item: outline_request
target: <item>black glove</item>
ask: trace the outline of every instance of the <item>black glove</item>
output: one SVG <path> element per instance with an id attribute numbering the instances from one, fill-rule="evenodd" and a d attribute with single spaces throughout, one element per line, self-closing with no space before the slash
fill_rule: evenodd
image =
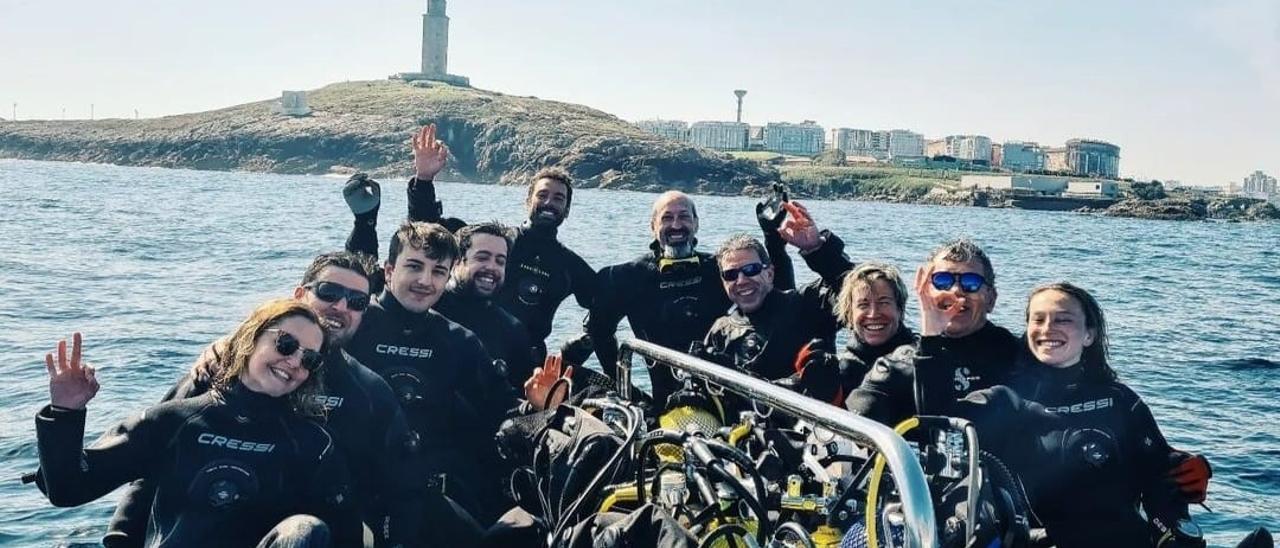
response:
<path id="1" fill-rule="evenodd" d="M 788 201 L 788 195 L 785 185 L 775 182 L 772 186 L 770 195 L 760 200 L 756 205 L 756 218 L 765 235 L 776 234 L 786 216 L 786 209 L 782 207 L 783 203 Z"/>
<path id="2" fill-rule="evenodd" d="M 350 209 L 358 220 L 372 220 L 376 222 L 377 215 L 380 204 L 380 186 L 378 182 L 370 178 L 364 173 L 357 173 L 349 178 L 343 189 L 343 196 Z"/>
<path id="3" fill-rule="evenodd" d="M 593 341 L 589 335 L 584 333 L 564 343 L 561 348 L 560 353 L 565 363 L 575 366 L 580 366 L 584 364 L 594 351 L 594 346 Z"/>
<path id="4" fill-rule="evenodd" d="M 1062 418 L 1048 411 L 1040 404 L 1025 400 L 1009 387 L 998 385 L 990 388 L 973 392 L 962 399 L 955 402 L 954 414 L 973 423 L 978 432 L 983 446 L 994 446 L 1007 439 L 1009 432 L 1033 426 L 1047 427 L 1060 423 Z"/>

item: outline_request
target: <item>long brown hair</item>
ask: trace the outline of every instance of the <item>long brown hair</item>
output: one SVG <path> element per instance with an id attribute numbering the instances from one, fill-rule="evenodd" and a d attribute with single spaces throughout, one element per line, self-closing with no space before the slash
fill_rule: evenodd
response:
<path id="1" fill-rule="evenodd" d="M 1109 340 L 1104 312 L 1096 299 L 1086 290 L 1067 282 L 1054 282 L 1035 287 L 1028 296 L 1027 306 L 1024 316 L 1024 322 L 1030 322 L 1030 302 L 1037 294 L 1047 291 L 1058 291 L 1072 298 L 1080 305 L 1085 317 L 1086 329 L 1094 331 L 1094 339 L 1092 344 L 1084 348 L 1081 359 L 1085 379 L 1097 382 L 1108 382 L 1117 380 L 1117 375 L 1109 364 Z"/>
<path id="2" fill-rule="evenodd" d="M 296 300 L 288 299 L 274 299 L 258 305 L 226 340 L 227 344 L 220 357 L 219 372 L 214 381 L 214 387 L 224 390 L 233 384 L 248 367 L 250 357 L 254 351 L 257 340 L 267 330 L 275 327 L 288 318 L 295 317 L 303 318 L 315 324 L 324 336 L 320 352 L 325 353 L 328 341 L 319 318 L 311 308 Z M 323 369 L 312 371 L 304 382 L 288 396 L 294 410 L 301 415 L 311 417 L 323 417 L 325 408 L 318 403 L 316 398 L 323 390 Z"/>

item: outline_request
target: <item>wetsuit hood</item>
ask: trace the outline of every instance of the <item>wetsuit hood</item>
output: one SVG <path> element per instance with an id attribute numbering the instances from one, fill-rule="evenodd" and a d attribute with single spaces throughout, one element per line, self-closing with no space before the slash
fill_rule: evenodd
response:
<path id="1" fill-rule="evenodd" d="M 389 291 L 385 289 L 377 298 L 378 304 L 389 314 L 396 318 L 410 318 L 418 315 L 404 307 Z"/>

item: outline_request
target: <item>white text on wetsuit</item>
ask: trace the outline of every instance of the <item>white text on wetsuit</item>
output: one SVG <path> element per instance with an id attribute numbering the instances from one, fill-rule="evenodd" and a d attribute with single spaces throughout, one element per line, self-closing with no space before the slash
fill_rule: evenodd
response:
<path id="1" fill-rule="evenodd" d="M 197 439 L 197 443 L 208 445 L 249 452 L 255 452 L 268 453 L 273 451 L 275 444 L 262 443 L 252 442 L 230 438 L 210 433 L 201 433 Z"/>
<path id="2" fill-rule="evenodd" d="M 433 354 L 433 350 L 428 348 L 419 348 L 404 346 L 399 346 L 384 344 L 378 344 L 375 348 L 376 353 L 417 358 L 431 358 Z"/>
<path id="3" fill-rule="evenodd" d="M 1108 408 L 1113 406 L 1113 402 L 1112 398 L 1105 398 L 1097 400 L 1083 402 L 1067 406 L 1067 405 L 1056 407 L 1047 407 L 1047 411 L 1062 414 L 1071 414 L 1094 411 Z"/>

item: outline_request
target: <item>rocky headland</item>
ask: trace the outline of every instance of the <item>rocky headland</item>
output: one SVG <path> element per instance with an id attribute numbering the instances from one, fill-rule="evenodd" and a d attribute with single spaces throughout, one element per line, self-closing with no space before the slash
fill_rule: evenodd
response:
<path id="1" fill-rule="evenodd" d="M 112 119 L 92 121 L 22 121 L 0 125 L 0 157 L 158 167 L 306 174 L 364 171 L 379 177 L 402 177 L 411 174 L 410 135 L 421 126 L 433 122 L 452 153 L 444 180 L 517 183 L 544 166 L 558 165 L 568 170 L 583 187 L 659 190 L 674 189 L 710 194 L 740 194 L 746 189 L 764 188 L 779 176 L 772 168 L 652 135 L 612 115 L 584 106 L 440 84 L 425 85 L 388 80 L 339 83 L 308 92 L 310 115 L 294 117 L 273 113 L 274 99 L 211 111 L 143 120 Z"/>
<path id="2" fill-rule="evenodd" d="M 336 83 L 307 93 L 310 115 L 291 116 L 275 113 L 276 99 L 205 112 L 139 120 L 9 121 L 0 124 L 0 158 L 11 158 L 213 170 L 311 174 L 367 172 L 376 177 L 399 178 L 410 175 L 409 136 L 423 125 L 434 122 L 452 154 L 442 180 L 519 185 L 538 169 L 555 164 L 568 170 L 581 187 L 657 191 L 672 189 L 712 195 L 758 195 L 776 180 L 786 182 L 796 197 L 1007 208 L 1007 196 L 958 188 L 959 172 L 874 165 L 847 165 L 839 155 L 824 155 L 807 165 L 771 165 L 767 161 L 739 158 L 652 135 L 615 116 L 584 106 L 437 83 L 382 80 Z M 1280 210 L 1258 199 L 1174 197 L 1124 200 L 1100 212 L 1110 216 L 1186 220 L 1222 219 L 1249 220 L 1280 219 Z"/>

